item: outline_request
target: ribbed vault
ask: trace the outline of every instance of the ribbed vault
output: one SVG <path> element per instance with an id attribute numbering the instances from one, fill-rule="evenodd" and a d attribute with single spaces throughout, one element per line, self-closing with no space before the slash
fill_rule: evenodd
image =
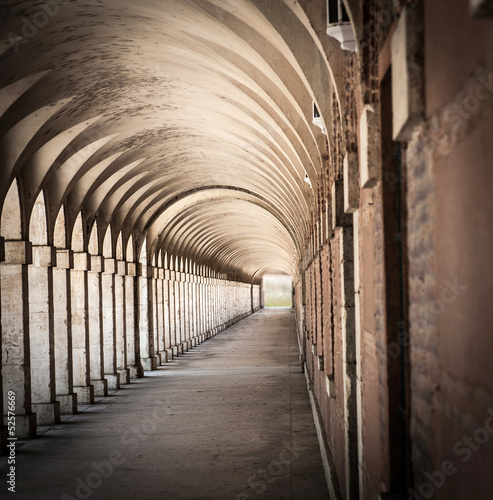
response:
<path id="1" fill-rule="evenodd" d="M 275 0 L 168 0 L 162 1 L 92 0 L 83 2 L 8 2 L 2 7 L 4 20 L 0 38 L 3 42 L 1 86 L 1 146 L 0 199 L 4 197 L 14 178 L 24 185 L 24 221 L 28 221 L 37 196 L 44 190 L 51 240 L 57 216 L 64 205 L 68 235 L 81 212 L 88 237 L 95 220 L 102 240 L 109 226 L 115 240 L 122 233 L 124 249 L 131 235 L 137 256 L 146 238 L 148 252 L 176 254 L 245 280 L 258 279 L 265 272 L 292 273 L 305 245 L 316 195 L 305 177 L 316 183 L 326 150 L 326 137 L 312 123 L 313 100 L 329 125 L 331 117 L 329 94 L 335 89 L 326 54 L 298 2 Z M 26 36 L 28 24 L 34 27 L 32 36 Z"/>

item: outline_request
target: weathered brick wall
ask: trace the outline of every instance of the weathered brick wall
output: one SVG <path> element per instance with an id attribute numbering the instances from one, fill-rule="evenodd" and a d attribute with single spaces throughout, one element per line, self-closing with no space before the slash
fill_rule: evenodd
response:
<path id="1" fill-rule="evenodd" d="M 361 485 L 360 499 L 378 500 L 382 494 L 413 487 L 421 497 L 442 499 L 489 498 L 490 492 L 484 470 L 492 465 L 493 440 L 467 449 L 462 439 L 481 430 L 493 405 L 493 365 L 487 357 L 493 350 L 492 325 L 493 267 L 490 248 L 493 243 L 493 200 L 491 196 L 493 153 L 493 36 L 493 21 L 472 21 L 467 0 L 454 0 L 450 27 L 443 15 L 443 1 L 433 0 L 425 4 L 425 70 L 426 116 L 408 143 L 402 143 L 402 179 L 386 171 L 396 160 L 395 144 L 380 125 L 369 131 L 369 140 L 382 159 L 376 179 L 360 190 L 355 248 L 359 271 L 357 295 L 359 382 L 358 426 Z M 300 269 L 304 280 L 307 368 L 322 416 L 342 496 L 347 499 L 349 434 L 344 426 L 349 413 L 345 393 L 348 369 L 342 356 L 347 355 L 347 304 L 343 299 L 345 261 L 340 253 L 341 230 L 333 224 L 332 201 L 335 185 L 344 177 L 343 160 L 348 151 L 359 152 L 357 134 L 361 105 L 371 105 L 380 117 L 384 80 L 391 63 L 390 36 L 405 2 L 373 0 L 359 4 L 363 48 L 356 58 L 346 57 L 345 87 L 338 90 L 342 113 L 334 90 L 331 97 L 332 114 L 324 168 L 314 189 L 318 200 L 311 227 L 321 227 L 322 240 L 314 241 L 317 230 L 308 231 L 304 269 Z M 396 451 L 394 437 L 401 418 L 395 404 L 399 391 L 410 391 L 407 410 L 413 471 L 404 464 L 406 449 Z M 430 476 L 449 460 L 458 468 L 439 488 L 430 481 Z M 399 292 L 402 296 L 404 322 L 393 320 Z M 409 384 L 395 379 L 400 361 L 410 375 Z M 392 252 L 397 251 L 396 241 L 402 241 L 403 263 L 398 269 Z M 296 308 L 303 308 L 300 285 L 296 289 Z M 407 485 L 400 475 L 413 472 L 415 480 Z M 401 216 L 403 235 L 394 225 Z M 393 341 L 400 330 L 404 335 L 401 343 Z M 400 186 L 405 204 L 401 205 L 397 190 Z M 365 23 L 375 22 L 365 35 Z M 452 33 L 462 40 L 463 50 Z M 322 221 L 332 221 L 326 230 Z"/>

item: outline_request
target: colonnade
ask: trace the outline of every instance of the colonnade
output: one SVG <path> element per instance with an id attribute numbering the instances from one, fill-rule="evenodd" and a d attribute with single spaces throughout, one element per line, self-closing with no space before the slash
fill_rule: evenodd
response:
<path id="1" fill-rule="evenodd" d="M 106 229 L 103 245 L 98 244 L 97 222 L 94 222 L 88 242 L 84 243 L 82 218 L 80 213 L 73 227 L 70 248 L 65 248 L 65 221 L 63 206 L 56 221 L 51 245 L 49 241 L 42 193 L 31 212 L 29 239 L 25 239 L 14 221 L 20 222 L 16 182 L 14 182 L 2 213 L 2 237 L 0 241 L 0 272 L 2 351 L 2 412 L 7 416 L 8 393 L 15 393 L 16 409 L 16 437 L 22 439 L 34 436 L 38 425 L 52 425 L 60 422 L 60 415 L 76 413 L 78 404 L 91 404 L 97 396 L 104 396 L 134 378 L 143 376 L 145 370 L 152 370 L 220 332 L 260 308 L 260 286 L 234 281 L 204 265 L 198 265 L 187 259 L 147 250 L 146 241 L 141 245 L 140 258 L 135 260 L 133 237 L 129 236 L 124 255 L 121 232 L 113 246 L 110 226 Z M 6 426 L 2 434 L 6 438 Z"/>

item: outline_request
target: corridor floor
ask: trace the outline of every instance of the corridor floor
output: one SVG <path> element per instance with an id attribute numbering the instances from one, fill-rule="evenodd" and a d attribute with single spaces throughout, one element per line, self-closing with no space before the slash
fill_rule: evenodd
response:
<path id="1" fill-rule="evenodd" d="M 300 370 L 293 315 L 290 309 L 267 309 L 254 314 L 178 358 L 91 405 L 84 407 L 78 415 L 65 417 L 62 424 L 46 431 L 39 437 L 17 447 L 16 492 L 12 499 L 157 499 L 205 499 L 209 500 L 284 499 L 318 500 L 328 498 L 320 452 L 304 377 Z M 1 488 L 6 490 L 7 456 L 0 458 Z M 8 498 L 9 491 L 0 491 L 0 498 Z"/>

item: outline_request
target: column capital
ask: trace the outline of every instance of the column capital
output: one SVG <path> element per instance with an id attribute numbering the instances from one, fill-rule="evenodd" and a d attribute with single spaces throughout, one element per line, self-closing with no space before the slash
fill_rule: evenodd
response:
<path id="1" fill-rule="evenodd" d="M 147 278 L 152 278 L 153 274 L 153 267 L 151 266 L 143 265 L 139 263 L 138 266 L 138 274 L 140 277 Z"/>
<path id="2" fill-rule="evenodd" d="M 85 252 L 73 252 L 73 270 L 80 271 L 91 271 L 91 257 L 89 253 Z"/>
<path id="3" fill-rule="evenodd" d="M 137 276 L 137 264 L 132 262 L 127 262 L 127 276 L 133 277 Z"/>
<path id="4" fill-rule="evenodd" d="M 102 273 L 104 269 L 104 263 L 103 258 L 99 255 L 91 255 L 91 272 L 98 273 Z"/>
<path id="5" fill-rule="evenodd" d="M 50 246 L 46 245 L 32 245 L 32 265 L 39 268 L 44 267 L 54 267 L 56 264 L 56 251 L 55 247 Z"/>
<path id="6" fill-rule="evenodd" d="M 69 269 L 73 267 L 73 254 L 72 250 L 68 249 L 59 248 L 55 248 L 56 254 L 56 267 L 59 269 Z"/>
<path id="7" fill-rule="evenodd" d="M 116 266 L 118 275 L 123 276 L 127 274 L 127 265 L 126 261 L 121 260 L 117 260 L 116 262 L 117 264 Z"/>
<path id="8" fill-rule="evenodd" d="M 11 265 L 27 265 L 32 264 L 32 246 L 31 242 L 27 241 L 19 240 L 4 240 L 4 264 Z"/>
<path id="9" fill-rule="evenodd" d="M 116 261 L 116 259 L 110 258 L 104 258 L 104 268 L 103 273 L 106 274 L 116 274 L 117 270 Z"/>

